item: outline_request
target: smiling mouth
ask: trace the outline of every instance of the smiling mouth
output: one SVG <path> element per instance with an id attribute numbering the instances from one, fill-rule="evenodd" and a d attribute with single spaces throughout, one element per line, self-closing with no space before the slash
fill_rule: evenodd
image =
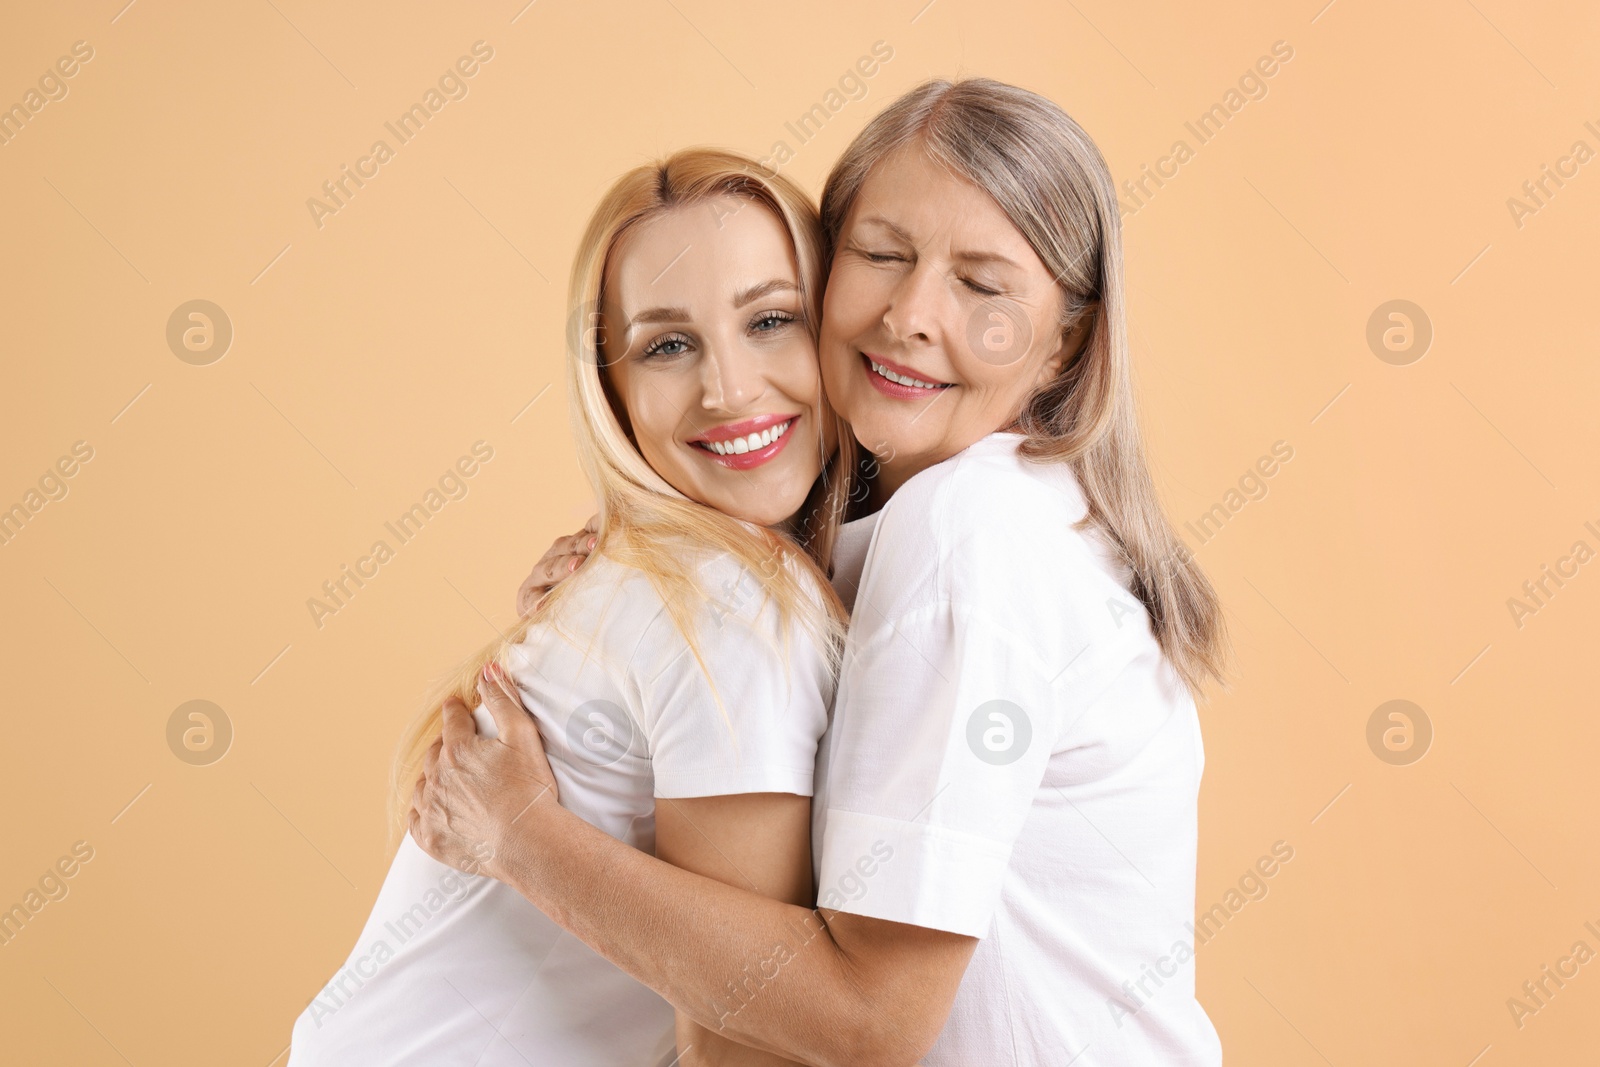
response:
<path id="1" fill-rule="evenodd" d="M 690 440 L 688 444 L 705 454 L 707 459 L 723 467 L 736 470 L 748 470 L 766 463 L 776 457 L 784 448 L 792 435 L 791 430 L 801 416 L 795 415 L 785 417 L 769 415 L 714 429 L 698 439 Z M 749 433 L 731 433 L 727 431 L 748 429 Z"/>
<path id="2" fill-rule="evenodd" d="M 942 390 L 952 388 L 952 383 L 929 381 L 909 373 L 910 368 L 889 364 L 866 353 L 861 354 L 874 385 L 891 395 L 909 397 L 933 395 Z"/>
<path id="3" fill-rule="evenodd" d="M 691 442 L 697 446 L 719 455 L 741 455 L 756 451 L 770 446 L 784 436 L 796 420 L 792 418 L 759 432 L 730 438 L 725 440 L 708 440 Z"/>

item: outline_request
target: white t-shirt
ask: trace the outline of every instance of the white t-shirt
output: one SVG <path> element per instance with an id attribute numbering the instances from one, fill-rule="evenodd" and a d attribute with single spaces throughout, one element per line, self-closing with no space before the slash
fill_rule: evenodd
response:
<path id="1" fill-rule="evenodd" d="M 796 623 L 784 651 L 776 610 L 754 576 L 725 555 L 710 556 L 698 573 L 706 596 L 696 605 L 697 643 L 727 714 L 720 710 L 700 666 L 646 576 L 600 555 L 585 564 L 556 624 L 536 625 L 511 657 L 512 675 L 545 740 L 564 806 L 614 837 L 649 853 L 655 850 L 655 800 L 771 791 L 810 796 L 816 751 L 835 683 L 821 646 Z M 514 889 L 486 876 L 464 874 L 432 859 L 407 835 L 401 844 L 369 918 L 347 962 L 294 1023 L 289 1067 L 385 1067 L 655 1065 L 673 1061 L 673 1011 L 666 1001 L 559 928 Z M 474 712 L 481 733 L 496 737 L 493 721 L 481 705 Z"/>
<path id="2" fill-rule="evenodd" d="M 867 554 L 880 512 L 841 525 L 838 529 L 833 550 L 831 584 L 847 611 L 852 611 L 862 575 Z"/>
<path id="3" fill-rule="evenodd" d="M 1221 1064 L 1220 1041 L 1194 994 L 1193 934 L 1198 792 L 1204 757 L 1195 704 L 1153 636 L 1146 610 L 1128 590 L 1128 572 L 1095 534 L 1073 527 L 1087 512 L 1077 480 L 1066 464 L 1027 464 L 1015 453 L 1020 435 L 999 432 L 910 479 L 879 512 L 854 610 L 831 726 L 820 750 L 814 820 L 819 906 L 981 938 L 943 1032 L 924 1062 L 932 1067 L 975 1064 L 1204 1065 Z"/>

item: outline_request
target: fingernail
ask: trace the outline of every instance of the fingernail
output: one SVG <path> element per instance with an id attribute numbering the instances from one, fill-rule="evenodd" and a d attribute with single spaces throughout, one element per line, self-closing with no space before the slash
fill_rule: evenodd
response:
<path id="1" fill-rule="evenodd" d="M 592 551 L 595 548 L 597 541 L 596 537 L 591 536 L 587 542 L 588 549 Z"/>
<path id="2" fill-rule="evenodd" d="M 569 562 L 569 573 L 576 570 L 580 562 L 578 558 L 574 557 Z"/>

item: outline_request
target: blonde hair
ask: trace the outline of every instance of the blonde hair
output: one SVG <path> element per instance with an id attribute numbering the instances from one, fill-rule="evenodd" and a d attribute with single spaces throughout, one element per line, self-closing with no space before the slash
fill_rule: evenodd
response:
<path id="1" fill-rule="evenodd" d="M 630 171 L 613 184 L 595 209 L 581 241 L 570 276 L 566 380 L 579 461 L 597 496 L 599 523 L 595 553 L 645 573 L 704 671 L 696 640 L 695 613 L 707 598 L 685 549 L 727 553 L 751 574 L 777 608 L 785 641 L 795 621 L 825 649 L 836 674 L 847 616 L 826 578 L 834 537 L 849 493 L 850 465 L 829 455 L 792 531 L 779 531 L 741 521 L 684 497 L 649 465 L 626 434 L 604 380 L 604 328 L 599 316 L 608 264 L 621 238 L 638 225 L 680 208 L 731 196 L 767 209 L 784 224 L 792 240 L 806 326 L 815 341 L 820 322 L 823 279 L 821 234 L 817 211 L 808 196 L 788 178 L 768 173 L 749 157 L 713 148 L 690 148 Z M 587 572 L 583 569 L 554 588 L 536 610 L 438 686 L 399 743 L 391 777 L 391 829 L 404 834 L 414 789 L 426 752 L 442 730 L 442 703 L 452 694 L 474 707 L 479 670 L 491 660 L 508 667 L 508 655 L 537 621 L 554 621 Z M 849 430 L 824 402 L 823 414 L 842 441 Z"/>
<path id="2" fill-rule="evenodd" d="M 1100 531 L 1133 571 L 1133 591 L 1148 610 L 1160 647 L 1196 696 L 1209 678 L 1223 683 L 1228 655 L 1224 621 L 1216 592 L 1164 514 L 1147 467 L 1134 398 L 1126 325 L 1119 211 L 1111 173 L 1091 137 L 1056 104 L 1030 91 L 987 78 L 929 81 L 902 96 L 866 125 L 832 170 L 821 201 L 826 259 L 831 262 L 845 221 L 870 169 L 889 154 L 914 143 L 934 162 L 989 193 L 1057 280 L 1064 299 L 1062 338 L 1083 325 L 1087 334 L 1055 378 L 1034 391 L 1026 401 L 1017 424 L 1026 437 L 1018 451 L 1030 461 L 1068 463 L 1089 502 L 1084 525 Z"/>

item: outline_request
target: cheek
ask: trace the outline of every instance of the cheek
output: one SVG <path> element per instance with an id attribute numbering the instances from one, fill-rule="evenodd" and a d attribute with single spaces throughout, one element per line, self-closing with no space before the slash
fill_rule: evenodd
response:
<path id="1" fill-rule="evenodd" d="M 1019 400 L 1038 385 L 1047 362 L 1060 348 L 1060 328 L 1033 308 L 1026 311 L 1014 308 L 1007 311 L 1003 322 L 979 308 L 973 314 L 964 331 L 952 335 L 947 352 L 963 384 L 981 395 L 990 396 L 1006 401 Z"/>
<path id="2" fill-rule="evenodd" d="M 787 346 L 782 353 L 782 370 L 775 382 L 787 396 L 794 400 L 814 407 L 820 402 L 822 395 L 822 370 L 817 349 L 806 340 Z"/>
<path id="3" fill-rule="evenodd" d="M 888 306 L 887 274 L 883 271 L 864 269 L 858 266 L 841 264 L 832 271 L 824 299 L 823 341 L 848 342 L 869 326 L 881 319 Z"/>
<path id="4" fill-rule="evenodd" d="M 682 391 L 680 382 L 674 382 L 672 375 L 650 375 L 648 381 L 644 375 L 630 375 L 624 391 L 620 394 L 627 409 L 634 436 L 640 450 L 648 456 L 652 454 L 663 455 L 671 449 L 679 422 L 679 413 L 686 409 L 687 404 L 675 404 L 676 395 Z"/>
<path id="5" fill-rule="evenodd" d="M 840 328 L 825 312 L 824 324 L 819 337 L 819 369 L 823 387 L 832 399 L 837 400 L 839 392 L 847 382 L 846 372 L 849 359 L 849 350 Z"/>
<path id="6" fill-rule="evenodd" d="M 862 278 L 843 270 L 836 270 L 824 301 L 824 316 L 819 338 L 819 355 L 823 387 L 832 401 L 838 402 L 853 385 L 856 356 L 855 352 L 874 319 L 871 309 L 874 301 Z M 881 306 L 877 314 L 881 318 Z"/>
<path id="7" fill-rule="evenodd" d="M 982 357 L 964 335 L 958 333 L 949 337 L 944 349 L 959 384 L 968 389 L 985 395 L 1005 388 L 1008 383 L 1018 380 L 1025 374 L 1032 361 L 1025 358 L 1005 363 Z"/>

